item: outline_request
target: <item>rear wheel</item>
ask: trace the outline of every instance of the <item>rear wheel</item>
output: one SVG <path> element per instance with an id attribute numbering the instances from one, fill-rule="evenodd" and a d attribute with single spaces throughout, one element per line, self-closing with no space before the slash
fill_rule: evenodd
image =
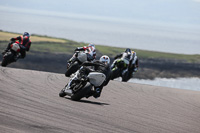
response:
<path id="1" fill-rule="evenodd" d="M 93 86 L 89 83 L 87 83 L 84 87 L 71 96 L 71 99 L 75 101 L 79 101 L 80 99 L 84 97 L 91 91 L 92 87 Z"/>

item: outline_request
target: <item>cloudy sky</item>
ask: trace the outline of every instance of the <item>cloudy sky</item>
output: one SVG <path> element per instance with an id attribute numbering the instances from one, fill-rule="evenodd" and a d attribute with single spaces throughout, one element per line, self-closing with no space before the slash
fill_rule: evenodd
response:
<path id="1" fill-rule="evenodd" d="M 0 0 L 0 8 L 6 7 L 10 7 L 22 9 L 25 12 L 33 11 L 42 13 L 49 12 L 49 15 L 56 12 L 62 14 L 68 14 L 72 13 L 75 15 L 72 17 L 78 17 L 86 15 L 99 17 L 120 18 L 128 21 L 132 19 L 145 22 L 147 21 L 152 22 L 170 23 L 184 25 L 184 24 L 195 25 L 197 26 L 200 25 L 200 0 L 141 0 L 100 0 L 43 0 L 36 0 L 32 1 L 22 0 Z"/>
<path id="2" fill-rule="evenodd" d="M 36 0 L 32 1 L 22 0 L 0 0 L 0 29 L 5 31 L 20 32 L 28 31 L 32 33 L 57 37 L 65 38 L 81 42 L 90 42 L 112 46 L 129 47 L 159 51 L 178 53 L 194 54 L 199 53 L 200 44 L 200 40 L 199 36 L 200 32 L 200 0 Z"/>

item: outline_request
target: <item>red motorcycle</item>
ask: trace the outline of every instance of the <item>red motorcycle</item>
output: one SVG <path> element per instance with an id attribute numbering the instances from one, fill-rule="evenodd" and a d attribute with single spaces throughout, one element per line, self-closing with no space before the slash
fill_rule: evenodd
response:
<path id="1" fill-rule="evenodd" d="M 3 62 L 2 60 L 1 66 L 5 67 L 9 64 L 13 62 L 16 62 L 18 58 L 18 57 L 20 54 L 20 46 L 19 42 L 15 41 L 17 42 L 13 42 L 10 46 L 10 48 L 3 56 Z"/>

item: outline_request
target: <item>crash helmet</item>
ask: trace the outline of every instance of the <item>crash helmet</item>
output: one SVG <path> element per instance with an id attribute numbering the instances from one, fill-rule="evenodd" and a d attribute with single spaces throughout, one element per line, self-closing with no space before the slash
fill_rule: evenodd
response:
<path id="1" fill-rule="evenodd" d="M 132 57 L 132 52 L 130 48 L 127 48 L 125 51 L 124 57 L 125 56 L 129 61 Z"/>
<path id="2" fill-rule="evenodd" d="M 131 49 L 129 48 L 128 48 L 124 51 L 127 53 L 131 53 Z"/>
<path id="3" fill-rule="evenodd" d="M 25 36 L 30 37 L 30 34 L 28 32 L 24 32 L 23 37 Z"/>
<path id="4" fill-rule="evenodd" d="M 105 63 L 106 64 L 110 64 L 110 58 L 106 55 L 102 55 L 104 56 L 101 56 L 99 61 Z"/>
<path id="5" fill-rule="evenodd" d="M 95 45 L 92 43 L 91 42 L 88 46 L 89 51 L 93 52 L 92 53 L 93 58 L 95 59 L 96 57 L 96 52 Z"/>
<path id="6" fill-rule="evenodd" d="M 93 43 L 91 43 L 88 45 L 88 49 L 94 53 L 96 53 L 95 46 Z"/>
<path id="7" fill-rule="evenodd" d="M 88 47 L 94 47 L 96 46 L 92 43 L 90 43 L 89 42 Z"/>

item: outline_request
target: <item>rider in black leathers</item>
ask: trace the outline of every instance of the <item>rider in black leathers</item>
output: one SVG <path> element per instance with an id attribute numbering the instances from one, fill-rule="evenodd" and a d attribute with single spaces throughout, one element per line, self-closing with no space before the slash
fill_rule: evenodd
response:
<path id="1" fill-rule="evenodd" d="M 85 62 L 81 65 L 83 66 L 81 70 L 80 71 L 80 75 L 86 76 L 87 75 L 92 71 L 100 72 L 104 74 L 105 74 L 106 78 L 106 79 L 101 86 L 95 88 L 95 91 L 92 91 L 91 94 L 90 94 L 85 98 L 89 98 L 87 97 L 92 96 L 96 98 L 100 97 L 103 87 L 107 85 L 110 80 L 111 69 L 110 68 L 110 58 L 107 56 L 105 55 L 101 57 L 99 61 L 97 60 L 93 62 Z M 86 67 L 87 66 L 92 66 L 93 68 L 93 69 Z"/>

